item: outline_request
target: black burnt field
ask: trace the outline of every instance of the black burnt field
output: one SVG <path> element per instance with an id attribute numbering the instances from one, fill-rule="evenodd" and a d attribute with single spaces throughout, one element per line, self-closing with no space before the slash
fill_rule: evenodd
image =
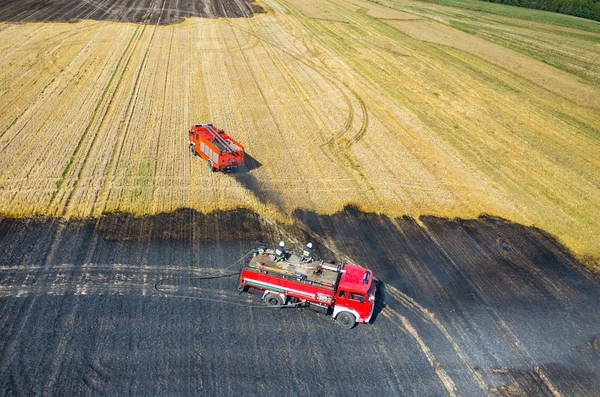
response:
<path id="1" fill-rule="evenodd" d="M 29 22 L 76 22 L 82 20 L 91 20 L 155 24 L 168 25 L 182 22 L 184 18 L 193 17 L 215 18 L 220 17 L 236 18 L 241 17 L 250 17 L 257 12 L 263 12 L 262 8 L 246 0 L 110 0 L 0 0 L 0 21 L 20 23 Z"/>
<path id="2" fill-rule="evenodd" d="M 490 217 L 468 220 L 391 218 L 348 208 L 330 217 L 297 210 L 295 226 L 280 226 L 242 210 L 204 215 L 188 210 L 142 218 L 113 213 L 94 220 L 66 220 L 42 218 L 0 220 L 0 396 L 43 395 L 383 395 L 445 396 L 509 395 L 588 396 L 600 395 L 600 284 L 558 242 L 540 230 Z M 235 277 L 201 279 L 197 277 L 221 274 L 260 240 L 271 244 L 282 238 L 296 248 L 311 239 L 321 257 L 348 258 L 373 270 L 379 286 L 376 316 L 371 324 L 345 330 L 328 317 L 305 309 L 264 309 L 258 292 L 238 295 Z M 159 289 L 175 297 L 155 291 L 155 282 L 166 279 Z M 216 298 L 220 303 L 188 298 Z"/>

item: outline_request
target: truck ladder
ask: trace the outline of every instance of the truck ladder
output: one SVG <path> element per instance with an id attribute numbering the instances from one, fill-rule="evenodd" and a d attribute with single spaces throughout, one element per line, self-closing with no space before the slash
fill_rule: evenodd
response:
<path id="1" fill-rule="evenodd" d="M 219 130 L 216 130 L 214 126 L 210 124 L 206 124 L 205 127 L 213 136 L 215 140 L 221 144 L 224 148 L 225 153 L 226 152 L 234 152 L 233 148 L 230 145 L 226 140 L 221 137 L 218 131 Z"/>

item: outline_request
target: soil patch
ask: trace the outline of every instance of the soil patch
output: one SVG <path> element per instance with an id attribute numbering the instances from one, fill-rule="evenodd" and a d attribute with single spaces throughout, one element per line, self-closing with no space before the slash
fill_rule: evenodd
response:
<path id="1" fill-rule="evenodd" d="M 596 335 L 592 340 L 585 343 L 584 345 L 573 348 L 577 351 L 585 354 L 589 354 L 593 355 L 600 356 L 600 335 Z"/>
<path id="2" fill-rule="evenodd" d="M 28 22 L 76 22 L 80 20 L 92 20 L 169 25 L 182 22 L 184 18 L 192 17 L 213 18 L 223 17 L 230 18 L 251 17 L 255 13 L 265 12 L 259 5 L 246 0 L 203 0 L 199 1 L 181 0 L 175 2 L 156 0 L 86 0 L 82 1 L 66 0 L 0 0 L 0 21 L 21 23 Z"/>

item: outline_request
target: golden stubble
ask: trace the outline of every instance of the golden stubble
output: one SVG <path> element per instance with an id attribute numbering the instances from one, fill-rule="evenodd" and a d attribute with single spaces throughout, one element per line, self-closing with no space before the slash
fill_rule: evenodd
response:
<path id="1" fill-rule="evenodd" d="M 266 2 L 267 14 L 247 19 L 191 19 L 171 27 L 88 21 L 72 24 L 0 25 L 0 151 L 0 206 L 4 215 L 25 216 L 35 214 L 71 217 L 97 216 L 106 211 L 128 211 L 142 216 L 188 207 L 204 212 L 245 207 L 282 222 L 298 207 L 330 215 L 348 204 L 393 216 L 476 217 L 484 213 L 543 228 L 583 254 L 597 255 L 599 184 L 597 173 L 600 148 L 589 126 L 599 119 L 597 113 L 561 96 L 559 92 L 487 58 L 488 52 L 478 50 L 479 41 L 463 40 L 469 48 L 433 40 L 418 28 L 431 31 L 431 24 L 397 10 L 387 15 L 383 6 L 364 7 L 365 2 Z M 191 156 L 186 143 L 189 125 L 211 121 L 237 138 L 260 165 L 241 177 L 211 172 L 200 158 Z M 495 45 L 492 55 L 502 60 L 502 46 Z M 418 23 L 408 31 L 402 24 Z"/>

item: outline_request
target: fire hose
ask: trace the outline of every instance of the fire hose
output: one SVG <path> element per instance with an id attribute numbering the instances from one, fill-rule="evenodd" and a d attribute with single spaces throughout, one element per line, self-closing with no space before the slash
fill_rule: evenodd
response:
<path id="1" fill-rule="evenodd" d="M 261 305 L 257 305 L 226 300 L 217 298 L 201 297 L 175 294 L 160 289 L 160 285 L 166 281 L 181 280 L 205 280 L 226 278 L 234 276 L 239 274 L 239 271 L 220 274 L 243 262 L 247 257 L 256 251 L 256 249 L 251 249 L 235 262 L 225 268 L 219 270 L 212 274 L 204 276 L 167 278 L 162 278 L 154 283 L 154 289 L 157 294 L 167 297 L 196 300 L 227 304 L 249 308 L 259 308 L 263 309 L 282 308 L 290 308 L 300 306 L 303 302 L 289 304 L 269 306 Z"/>

